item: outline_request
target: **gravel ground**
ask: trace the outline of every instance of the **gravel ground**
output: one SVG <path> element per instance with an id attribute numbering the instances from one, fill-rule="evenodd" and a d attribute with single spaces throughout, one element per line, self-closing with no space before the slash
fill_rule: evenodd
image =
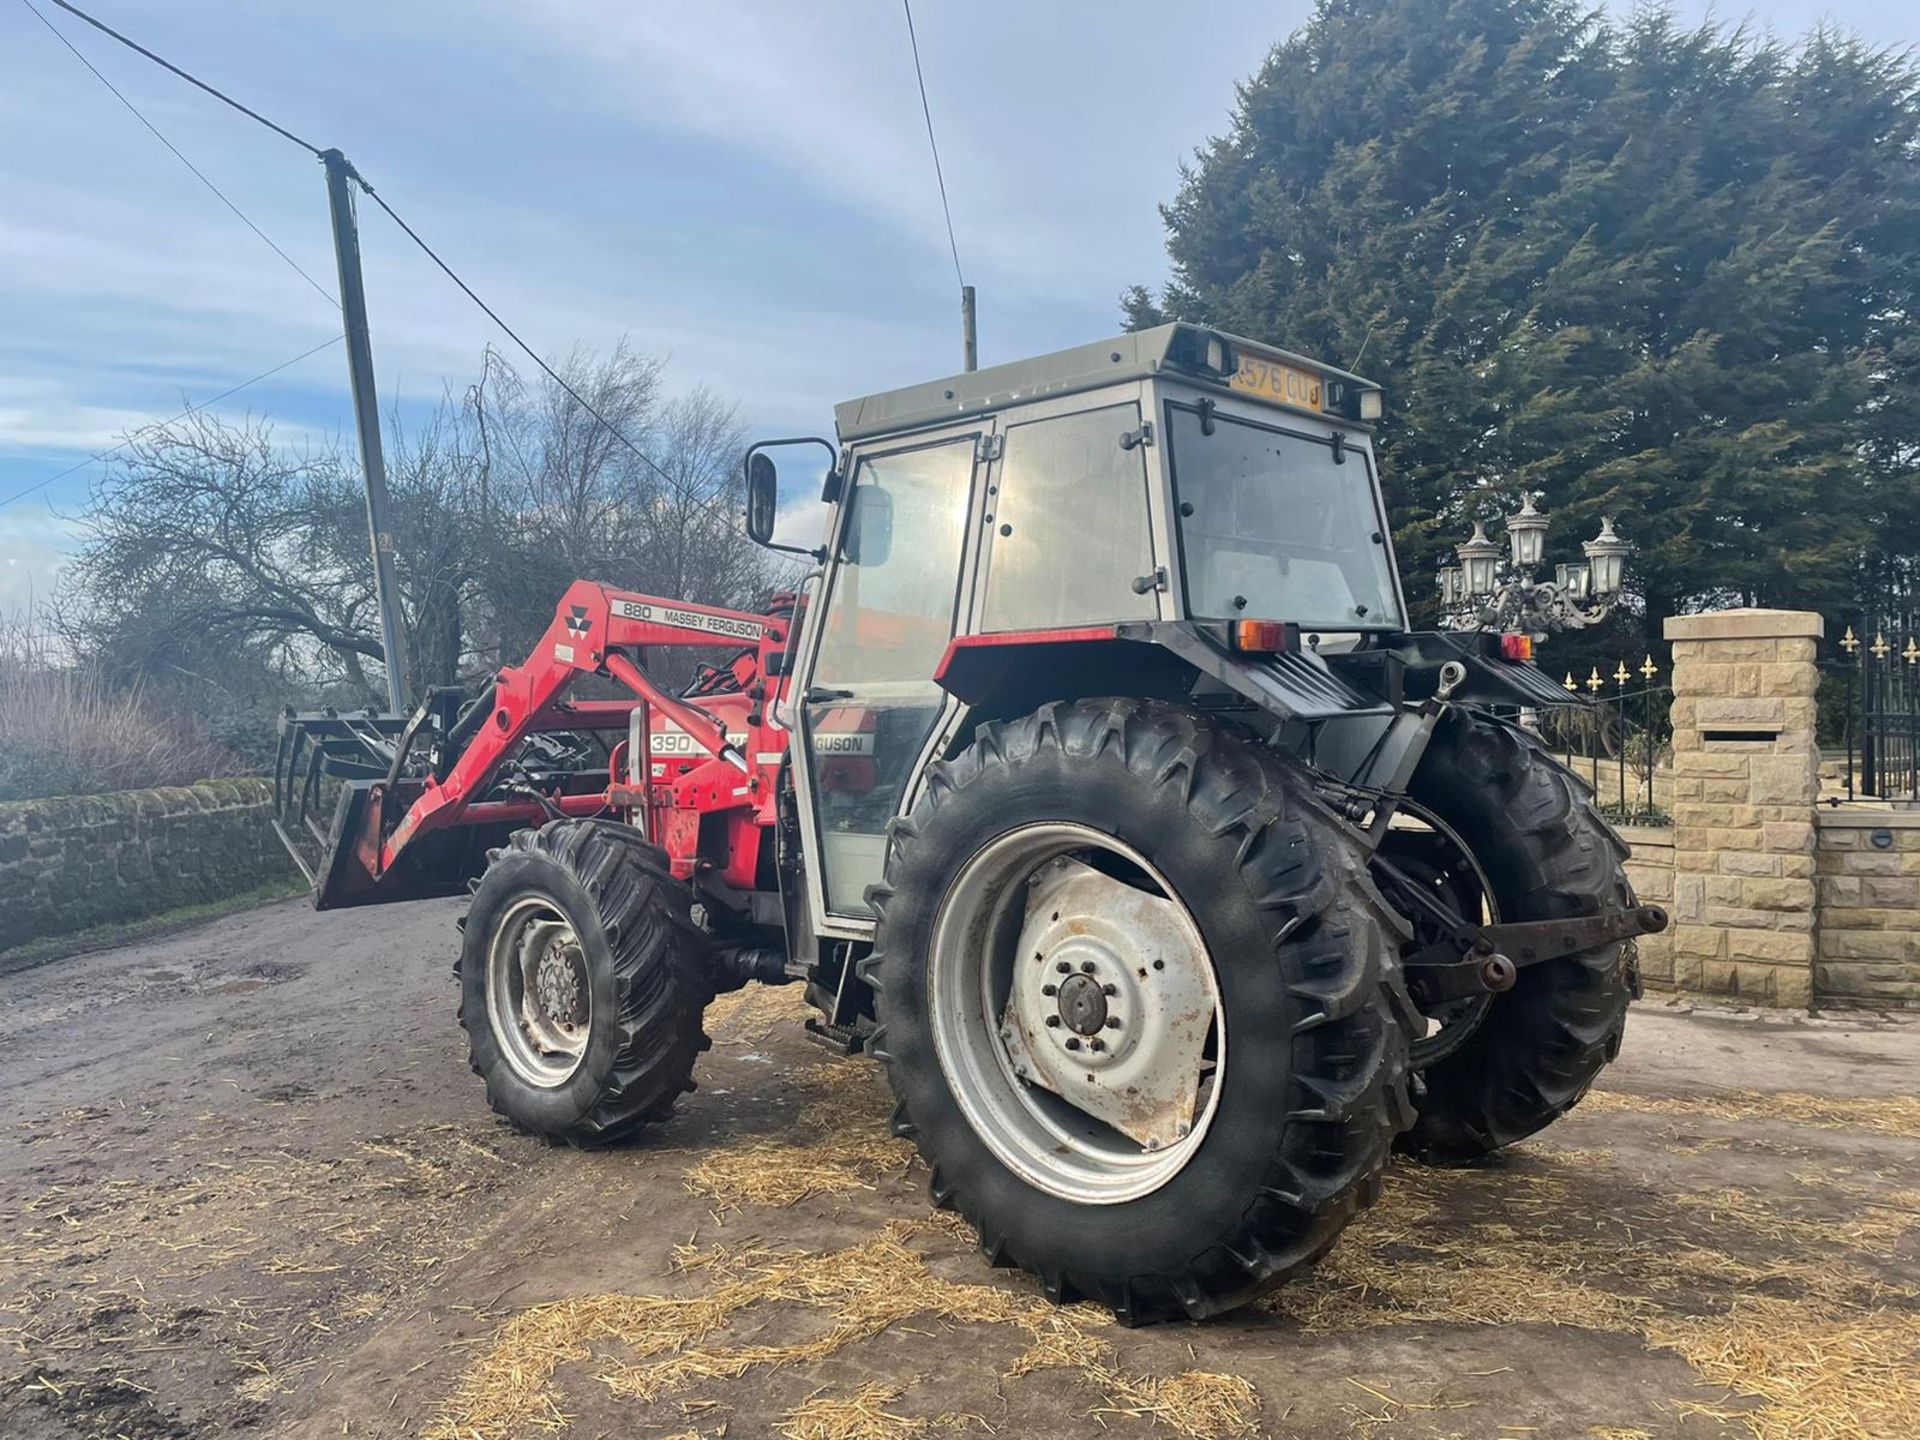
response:
<path id="1" fill-rule="evenodd" d="M 869 1065 L 837 1061 L 804 1042 L 794 989 L 723 997 L 709 1021 L 718 1038 L 677 1118 L 637 1147 L 593 1156 L 551 1150 L 509 1132 L 488 1113 L 452 1017 L 453 903 L 317 915 L 293 901 L 166 938 L 0 977 L 0 1434 L 14 1440 L 78 1437 L 383 1436 L 790 1436 L 797 1440 L 891 1440 L 953 1433 L 1153 1436 L 1642 1437 L 1920 1435 L 1920 1026 L 1863 1018 L 1793 1023 L 1639 1006 L 1622 1060 L 1575 1115 L 1494 1165 L 1450 1172 L 1395 1166 L 1385 1196 L 1312 1278 L 1225 1322 L 1123 1331 L 1087 1309 L 1053 1310 L 1023 1276 L 989 1269 L 957 1226 L 926 1208 L 923 1172 L 884 1130 L 885 1090 Z"/>

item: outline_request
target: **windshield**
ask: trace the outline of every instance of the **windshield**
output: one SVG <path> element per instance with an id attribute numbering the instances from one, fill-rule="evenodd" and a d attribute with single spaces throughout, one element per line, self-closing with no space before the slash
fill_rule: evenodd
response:
<path id="1" fill-rule="evenodd" d="M 1293 622 L 1307 629 L 1343 630 L 1400 625 L 1391 567 L 1365 452 L 1348 446 L 1341 464 L 1330 441 L 1309 438 L 1213 413 L 1205 428 L 1198 410 L 1171 405 L 1168 424 L 1189 616 L 1207 619 L 1258 618 Z"/>

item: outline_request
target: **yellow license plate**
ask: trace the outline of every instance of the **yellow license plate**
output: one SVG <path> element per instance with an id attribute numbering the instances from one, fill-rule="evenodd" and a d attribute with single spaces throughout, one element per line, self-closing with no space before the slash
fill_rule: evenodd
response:
<path id="1" fill-rule="evenodd" d="M 1237 368 L 1229 380 L 1230 388 L 1262 401 L 1318 412 L 1322 409 L 1322 383 L 1319 376 L 1261 356 L 1240 352 L 1237 358 Z"/>

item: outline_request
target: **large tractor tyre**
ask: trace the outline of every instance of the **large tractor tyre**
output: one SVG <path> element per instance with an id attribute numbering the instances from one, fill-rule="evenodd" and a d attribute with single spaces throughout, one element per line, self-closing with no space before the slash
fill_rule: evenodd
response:
<path id="1" fill-rule="evenodd" d="M 1403 1149 L 1430 1163 L 1465 1164 L 1535 1133 L 1572 1108 L 1619 1050 L 1634 981 L 1630 946 L 1617 943 L 1520 969 L 1512 990 L 1465 1007 L 1451 1030 L 1423 1039 L 1416 1052 L 1436 1046 L 1440 1057 L 1420 1070 L 1415 1089 L 1418 1121 L 1399 1141 Z M 1586 791 L 1529 733 L 1491 716 L 1456 710 L 1443 722 L 1410 787 L 1409 798 L 1470 846 L 1472 867 L 1490 890 L 1490 918 L 1515 922 L 1578 916 L 1636 903 L 1625 872 L 1626 846 L 1594 809 Z"/>
<path id="2" fill-rule="evenodd" d="M 890 832 L 884 883 L 869 890 L 879 918 L 875 947 L 860 971 L 876 994 L 878 1026 L 870 1040 L 898 1099 L 893 1124 L 929 1164 L 932 1200 L 966 1216 L 990 1262 L 1030 1271 L 1054 1300 L 1093 1299 L 1128 1323 L 1214 1315 L 1244 1303 L 1313 1262 L 1375 1196 L 1396 1133 L 1410 1123 L 1408 1048 L 1419 1022 L 1400 980 L 1401 925 L 1373 887 L 1358 847 L 1280 756 L 1196 713 L 1166 705 L 1122 699 L 1050 705 L 1013 723 L 984 725 L 966 751 L 931 770 L 920 801 Z"/>
<path id="3" fill-rule="evenodd" d="M 679 1095 L 692 1089 L 695 1058 L 710 1046 L 701 1017 L 713 994 L 705 934 L 690 920 L 688 888 L 672 877 L 664 854 L 628 827 L 590 820 L 557 820 L 535 830 L 518 831 L 492 857 L 465 918 L 460 962 L 460 1022 L 468 1034 L 472 1069 L 485 1080 L 490 1105 L 518 1128 L 552 1142 L 592 1149 L 625 1140 L 646 1122 L 666 1119 Z"/>

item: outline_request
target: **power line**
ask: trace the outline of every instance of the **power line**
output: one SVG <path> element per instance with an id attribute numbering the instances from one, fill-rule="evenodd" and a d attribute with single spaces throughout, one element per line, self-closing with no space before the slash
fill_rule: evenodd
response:
<path id="1" fill-rule="evenodd" d="M 53 3 L 86 23 L 279 135 L 304 149 L 317 158 L 322 154 L 320 149 L 211 85 L 110 27 L 66 0 L 52 0 Z"/>
<path id="2" fill-rule="evenodd" d="M 643 463 L 669 485 L 680 488 L 679 483 L 600 412 L 546 361 L 433 250 L 356 171 L 353 176 L 363 190 L 438 268 L 527 355 L 535 362 L 546 375 Z"/>
<path id="3" fill-rule="evenodd" d="M 679 491 L 683 486 L 610 421 L 513 330 L 386 202 L 351 165 L 347 166 L 352 179 L 477 307 L 483 311 L 546 375 L 637 458 L 665 482 Z M 79 9 L 68 0 L 51 0 L 55 4 L 138 53 L 321 159 L 326 152 Z M 28 490 L 23 495 L 52 483 L 52 479 Z M 13 502 L 0 500 L 0 507 Z"/>
<path id="4" fill-rule="evenodd" d="M 29 0 L 21 1 L 40 21 L 105 87 L 150 132 L 244 224 L 312 288 L 332 305 L 338 306 L 337 299 L 296 262 L 230 199 L 165 135 Z"/>
<path id="5" fill-rule="evenodd" d="M 273 376 L 341 341 L 343 335 L 335 335 L 327 340 L 207 400 L 191 406 L 169 419 L 150 423 L 131 432 L 116 445 L 94 454 L 58 473 L 0 500 L 1 510 L 127 447 L 142 435 L 170 426 Z"/>
<path id="6" fill-rule="evenodd" d="M 957 250 L 952 217 L 931 116 L 913 21 L 910 0 L 902 0 L 905 13 L 916 74 L 945 220 L 957 280 L 964 291 L 965 285 Z"/>

